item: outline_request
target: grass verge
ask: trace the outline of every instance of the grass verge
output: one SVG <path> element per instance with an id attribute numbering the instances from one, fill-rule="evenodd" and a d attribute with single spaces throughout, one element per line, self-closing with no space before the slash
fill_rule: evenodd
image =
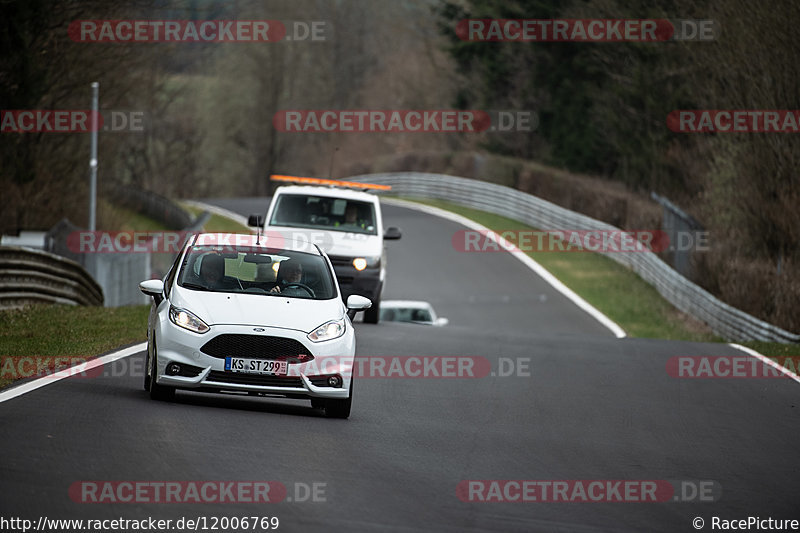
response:
<path id="1" fill-rule="evenodd" d="M 146 340 L 147 320 L 149 309 L 148 305 L 110 308 L 56 305 L 37 305 L 21 309 L 0 311 L 0 388 L 7 386 L 16 379 L 27 377 L 33 372 L 29 363 L 23 366 L 17 362 L 19 357 L 32 358 L 37 361 L 47 358 L 92 358 L 123 345 Z"/>

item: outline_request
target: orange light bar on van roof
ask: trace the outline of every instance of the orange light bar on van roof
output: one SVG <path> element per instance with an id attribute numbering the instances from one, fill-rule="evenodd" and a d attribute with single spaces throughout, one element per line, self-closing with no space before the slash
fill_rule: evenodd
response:
<path id="1" fill-rule="evenodd" d="M 386 190 L 391 190 L 391 186 L 347 181 L 340 180 L 293 176 L 272 174 L 269 178 L 273 181 L 287 182 L 312 185 L 329 186 L 343 187 L 361 189 Z"/>

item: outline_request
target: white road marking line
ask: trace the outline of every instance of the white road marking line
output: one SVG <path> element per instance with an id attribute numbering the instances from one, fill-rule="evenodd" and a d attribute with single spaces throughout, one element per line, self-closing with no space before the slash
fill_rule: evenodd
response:
<path id="1" fill-rule="evenodd" d="M 758 352 L 750 348 L 734 343 L 728 343 L 728 345 L 760 360 L 764 363 L 776 369 L 785 375 L 797 382 L 800 383 L 800 377 L 778 363 Z"/>
<path id="2" fill-rule="evenodd" d="M 453 221 L 474 230 L 485 231 L 496 242 L 555 289 L 607 328 L 618 338 L 627 338 L 626 332 L 617 324 L 570 289 L 538 263 L 511 243 L 488 228 L 468 218 L 439 208 L 392 198 L 381 197 L 381 201 L 391 205 L 412 209 Z"/>
<path id="3" fill-rule="evenodd" d="M 11 388 L 0 392 L 0 403 L 4 402 L 63 379 L 78 374 L 70 370 L 79 366 L 81 373 L 92 369 L 130 356 L 146 349 L 147 343 L 142 341 L 142 343 L 96 358 L 83 362 L 68 368 L 63 369 L 50 375 L 44 376 L 17 386 L 11 385 Z"/>

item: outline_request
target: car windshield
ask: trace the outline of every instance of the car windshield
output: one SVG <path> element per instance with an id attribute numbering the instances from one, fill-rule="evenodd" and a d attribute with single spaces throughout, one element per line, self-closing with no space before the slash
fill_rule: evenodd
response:
<path id="1" fill-rule="evenodd" d="M 200 245 L 192 247 L 183 259 L 178 285 L 190 290 L 249 294 L 323 300 L 335 297 L 334 282 L 326 261 L 322 256 L 296 251 L 245 247 L 213 246 Z"/>
<path id="2" fill-rule="evenodd" d="M 383 307 L 380 312 L 380 319 L 386 321 L 411 322 L 424 322 L 433 323 L 433 318 L 429 310 L 428 309 L 411 307 Z"/>
<path id="3" fill-rule="evenodd" d="M 375 210 L 373 203 L 323 196 L 288 194 L 281 194 L 278 198 L 269 225 L 308 228 L 322 228 L 326 230 L 359 233 L 373 235 L 377 234 Z"/>

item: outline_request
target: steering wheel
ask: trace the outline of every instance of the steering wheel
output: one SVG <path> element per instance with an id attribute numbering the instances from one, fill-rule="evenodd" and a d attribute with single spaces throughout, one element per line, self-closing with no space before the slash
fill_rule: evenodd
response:
<path id="1" fill-rule="evenodd" d="M 306 291 L 312 298 L 316 298 L 314 291 L 311 288 L 304 284 L 295 282 L 293 283 L 289 283 L 283 286 L 283 290 L 287 289 L 291 287 L 297 287 Z"/>
<path id="2" fill-rule="evenodd" d="M 244 288 L 244 292 L 249 293 L 258 293 L 263 294 L 267 292 L 264 288 L 255 286 L 252 286 L 245 289 Z"/>

